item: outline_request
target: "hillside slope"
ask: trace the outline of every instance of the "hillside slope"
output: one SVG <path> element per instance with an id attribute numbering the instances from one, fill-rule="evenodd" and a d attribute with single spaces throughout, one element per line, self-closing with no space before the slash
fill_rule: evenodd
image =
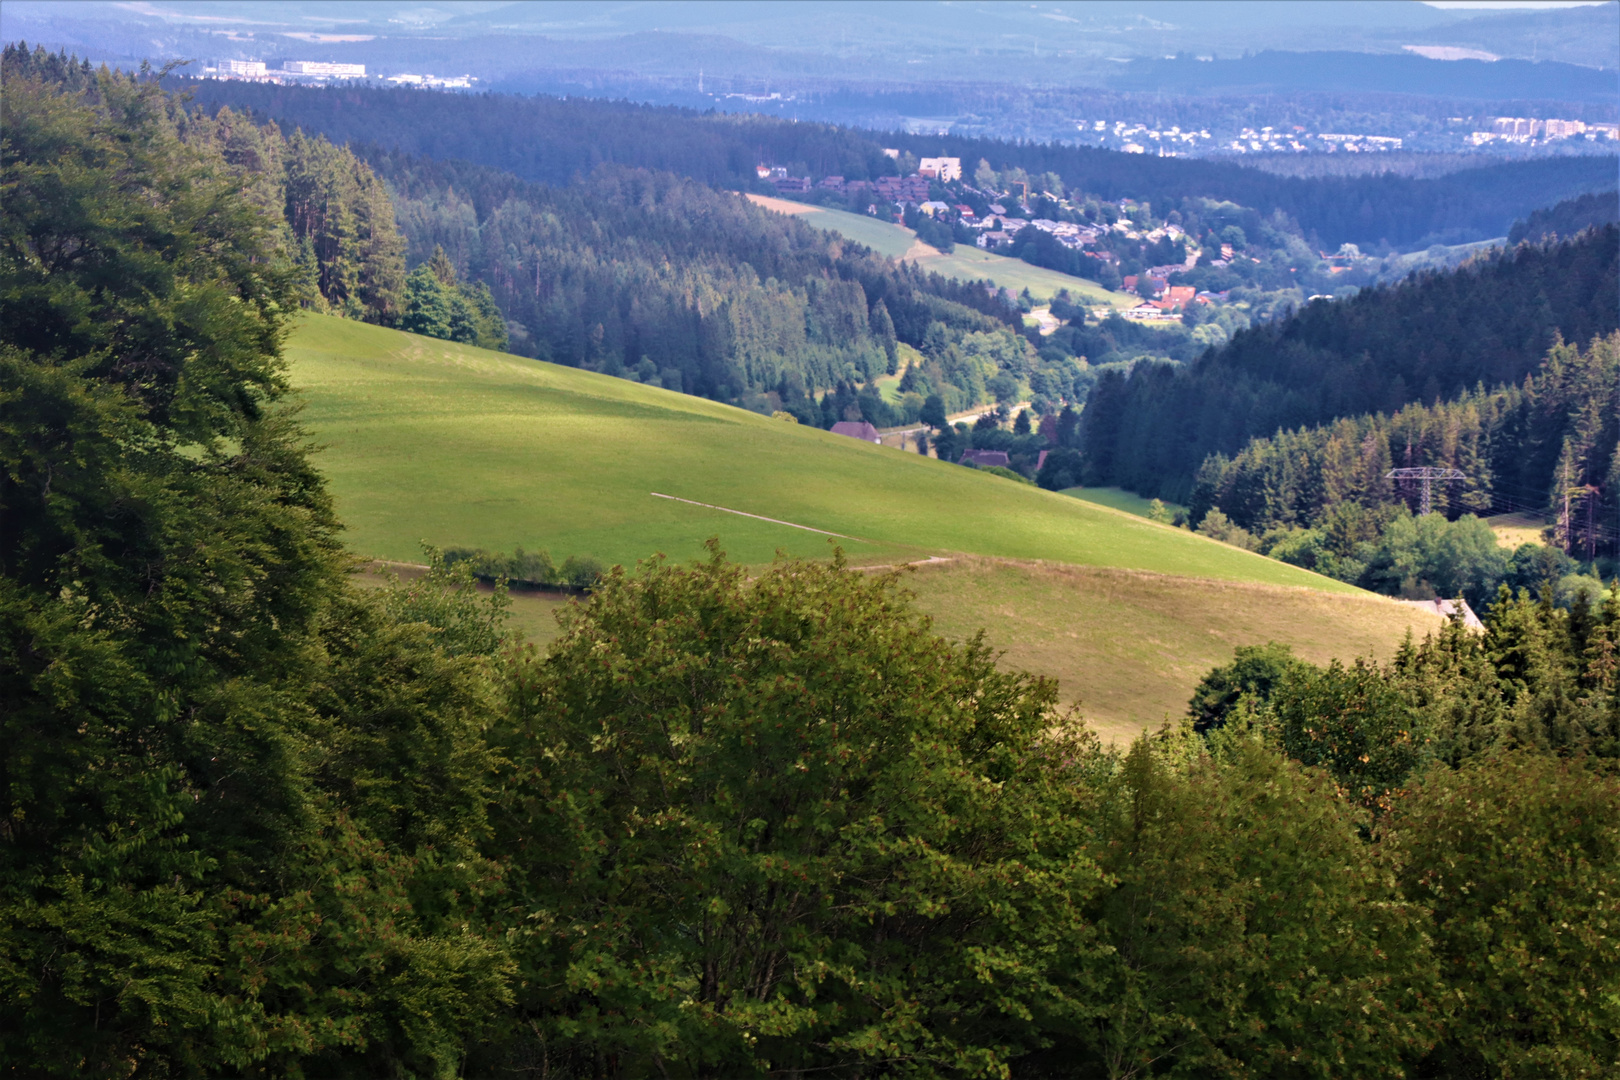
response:
<path id="1" fill-rule="evenodd" d="M 961 552 L 1340 591 L 1345 585 L 1181 531 L 1008 480 L 637 383 L 329 317 L 309 316 L 294 334 L 288 349 L 294 379 L 307 395 L 305 421 L 325 448 L 320 457 L 356 551 L 387 559 L 413 559 L 420 541 L 508 550 L 517 544 L 629 564 L 660 550 L 678 559 L 697 555 L 706 536 L 718 534 L 735 559 L 766 562 L 778 548 L 807 556 L 826 552 L 828 534 L 840 534 L 853 562 L 877 562 Z"/>
<path id="2" fill-rule="evenodd" d="M 1421 636 L 1438 623 L 1433 617 L 1305 571 L 1119 511 L 919 456 L 765 418 L 736 408 L 623 380 L 323 316 L 311 316 L 296 330 L 287 352 L 305 401 L 304 421 L 323 448 L 317 457 L 357 554 L 418 562 L 420 542 L 510 550 L 516 545 L 628 564 L 659 551 L 679 560 L 698 556 L 711 535 L 737 560 L 762 564 L 778 551 L 824 558 L 833 532 L 856 565 L 881 565 L 934 558 L 907 581 L 943 633 L 960 639 L 984 628 L 1009 665 L 1059 677 L 1060 692 L 1108 736 L 1124 738 L 1178 710 L 1200 675 L 1242 645 L 1279 639 L 1313 660 L 1391 653 L 1409 628 Z M 518 624 L 537 642 L 551 639 L 555 599 L 517 597 Z"/>
<path id="3" fill-rule="evenodd" d="M 963 281 L 986 280 L 1017 293 L 1027 287 L 1037 301 L 1048 301 L 1059 289 L 1066 289 L 1084 303 L 1126 308 L 1140 302 L 1134 295 L 1108 291 L 1096 282 L 961 244 L 949 256 L 917 240 L 916 232 L 904 226 L 849 212 L 752 193 L 747 196 L 756 205 L 798 218 L 817 228 L 835 232 L 887 256 L 897 258 L 948 278 Z"/>

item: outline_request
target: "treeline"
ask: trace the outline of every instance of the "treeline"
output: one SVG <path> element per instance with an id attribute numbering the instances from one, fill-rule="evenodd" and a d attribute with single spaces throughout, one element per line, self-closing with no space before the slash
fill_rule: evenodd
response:
<path id="1" fill-rule="evenodd" d="M 1527 218 L 1516 222 L 1507 235 L 1509 245 L 1516 245 L 1522 242 L 1542 243 L 1550 239 L 1572 237 L 1589 228 L 1597 228 L 1620 221 L 1620 191 L 1612 190 L 1606 192 L 1590 193 L 1533 211 Z"/>
<path id="2" fill-rule="evenodd" d="M 861 247 L 731 195 L 667 173 L 603 166 L 580 184 L 553 188 L 480 166 L 362 149 L 375 171 L 390 184 L 413 262 L 441 249 L 463 278 L 485 282 L 513 330 L 511 351 L 772 411 L 784 408 L 815 424 L 813 394 L 844 382 L 864 382 L 895 369 L 897 341 L 923 347 L 933 338 L 955 342 L 1019 325 L 1017 309 L 994 290 L 893 264 Z M 984 384 L 996 371 L 969 376 L 967 365 L 949 374 L 966 407 L 985 398 Z"/>
<path id="3" fill-rule="evenodd" d="M 1432 485 L 1432 506 L 1441 513 L 1486 515 L 1521 510 L 1558 517 L 1559 547 L 1590 555 L 1613 550 L 1616 517 L 1620 510 L 1620 335 L 1612 334 L 1581 349 L 1563 342 L 1553 346 L 1535 375 L 1489 392 L 1481 389 L 1435 405 L 1410 404 L 1395 414 L 1372 414 L 1253 440 L 1235 456 L 1214 455 L 1200 468 L 1188 508 L 1195 522 L 1216 506 L 1242 527 L 1255 531 L 1317 524 L 1339 505 L 1418 507 L 1420 484 L 1384 478 L 1392 468 L 1433 466 L 1459 470 L 1466 479 Z"/>
<path id="4" fill-rule="evenodd" d="M 485 165 L 536 182 L 562 187 L 607 165 L 672 172 L 713 186 L 754 188 L 760 161 L 814 174 L 866 179 L 896 174 L 896 165 L 869 134 L 830 124 L 796 123 L 750 114 L 721 113 L 576 97 L 432 94 L 410 89 L 363 86 L 302 87 L 209 80 L 174 80 L 210 109 L 226 106 L 276 118 L 281 123 L 324 133 L 337 143 L 373 144 L 399 153 Z"/>
<path id="5" fill-rule="evenodd" d="M 1053 681 L 999 670 L 988 646 L 938 638 L 891 576 L 789 561 L 755 572 L 725 561 L 610 571 L 544 654 L 504 635 L 502 596 L 480 597 L 464 565 L 395 588 L 359 589 L 278 353 L 299 289 L 273 253 L 276 217 L 244 198 L 240 179 L 182 143 L 155 86 L 103 76 L 92 98 L 5 73 L 0 131 L 0 815 L 0 1062 L 20 1076 L 269 1076 L 1128 1075 L 1142 1062 L 1184 1075 L 1597 1076 L 1612 1066 L 1620 967 L 1620 786 L 1614 778 L 1620 604 L 1562 610 L 1516 601 L 1495 616 L 1485 652 L 1462 652 L 1449 629 L 1411 702 L 1362 668 L 1288 680 L 1270 697 L 1238 692 L 1207 738 L 1188 728 L 1111 751 L 1060 710 Z"/>
<path id="6" fill-rule="evenodd" d="M 1610 226 L 1567 241 L 1492 253 L 1454 272 L 1420 274 L 1400 284 L 1364 290 L 1349 300 L 1314 302 L 1285 319 L 1239 331 L 1227 345 L 1186 366 L 1139 365 L 1127 375 L 1114 373 L 1100 377 L 1087 403 L 1082 432 L 1087 484 L 1124 486 L 1145 495 L 1183 502 L 1191 495 L 1197 471 L 1211 454 L 1236 455 L 1252 439 L 1353 416 L 1395 412 L 1412 403 L 1439 403 L 1481 387 L 1517 384 L 1535 371 L 1556 339 L 1580 344 L 1613 332 L 1620 321 L 1620 230 Z"/>
<path id="7" fill-rule="evenodd" d="M 190 151 L 216 159 L 237 178 L 250 202 L 276 217 L 272 255 L 290 264 L 300 284 L 299 301 L 305 306 L 390 325 L 402 316 L 405 299 L 404 246 L 386 188 L 363 162 L 323 136 L 306 137 L 300 130 L 286 136 L 275 124 L 257 125 L 226 109 L 212 117 L 185 110 L 180 100 L 169 98 L 164 115 Z M 40 78 L 97 101 L 103 92 L 88 63 L 19 44 L 5 46 L 0 65 L 10 78 Z"/>
<path id="8" fill-rule="evenodd" d="M 1275 742 L 1297 761 L 1327 770 L 1352 798 L 1369 809 L 1386 809 L 1401 797 L 1415 775 L 1436 764 L 1455 769 L 1509 747 L 1549 754 L 1607 761 L 1620 756 L 1620 713 L 1612 696 L 1620 686 L 1620 594 L 1611 592 L 1596 604 L 1583 594 L 1567 607 L 1503 587 L 1488 606 L 1484 631 L 1469 631 L 1458 618 L 1420 644 L 1408 639 L 1388 663 L 1365 661 L 1319 667 L 1297 660 L 1282 646 L 1240 648 L 1233 663 L 1206 674 L 1188 708 L 1196 730 L 1207 734 L 1226 725 L 1269 728 Z"/>
<path id="9" fill-rule="evenodd" d="M 200 102 L 260 113 L 342 143 L 374 143 L 388 149 L 440 159 L 462 159 L 511 172 L 527 180 L 563 184 L 608 164 L 672 171 L 708 184 L 750 189 L 758 183 L 754 169 L 761 159 L 799 173 L 865 178 L 892 173 L 894 164 L 880 153 L 884 144 L 921 156 L 960 155 L 969 174 L 982 158 L 998 171 L 1020 170 L 1037 181 L 1051 173 L 1067 189 L 1109 200 L 1130 198 L 1169 208 L 1189 198 L 1210 198 L 1292 217 L 1305 235 L 1332 249 L 1345 242 L 1406 247 L 1500 237 L 1530 210 L 1613 184 L 1614 158 L 1564 157 L 1492 165 L 1428 180 L 1386 175 L 1300 179 L 1221 162 L 1148 157 L 1074 146 L 897 133 L 874 136 L 838 126 L 575 98 L 451 95 L 366 87 L 306 88 L 205 81 L 191 84 Z"/>

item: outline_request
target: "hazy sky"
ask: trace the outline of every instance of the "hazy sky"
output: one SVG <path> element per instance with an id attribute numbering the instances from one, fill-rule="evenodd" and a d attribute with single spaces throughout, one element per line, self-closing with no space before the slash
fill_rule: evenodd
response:
<path id="1" fill-rule="evenodd" d="M 1580 6 L 1596 6 L 1609 0 L 1422 0 L 1429 6 L 1440 8 L 1471 9 L 1535 9 L 1562 8 Z"/>

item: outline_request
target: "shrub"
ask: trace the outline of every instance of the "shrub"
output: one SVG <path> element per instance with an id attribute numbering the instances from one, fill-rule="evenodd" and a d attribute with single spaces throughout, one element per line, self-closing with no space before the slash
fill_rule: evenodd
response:
<path id="1" fill-rule="evenodd" d="M 1433 910 L 1435 952 L 1451 1012 L 1449 1032 L 1427 1062 L 1424 1076 L 1591 1077 L 1613 1074 L 1620 1021 L 1620 812 L 1620 781 L 1593 773 L 1580 762 L 1509 751 L 1479 759 L 1457 770 L 1434 768 L 1393 810 L 1382 837 L 1406 895 Z"/>
<path id="2" fill-rule="evenodd" d="M 754 578 L 716 554 L 709 563 L 683 568 L 652 561 L 634 575 L 615 568 L 587 604 L 571 610 L 562 638 L 514 672 L 512 720 L 504 751 L 516 778 L 500 820 L 514 861 L 508 880 L 513 939 L 523 974 L 509 1052 L 562 1070 L 611 1058 L 622 1075 L 752 1075 L 781 1071 L 948 1073 L 1004 1075 L 1005 1062 L 1042 1043 L 1042 1029 L 1086 1013 L 1084 979 L 1096 949 L 1078 906 L 1103 883 L 1083 849 L 1086 796 L 1076 766 L 1097 751 L 1053 718 L 1054 683 L 1000 671 L 981 642 L 953 647 L 906 607 L 893 575 L 870 577 L 836 565 L 781 562 Z"/>

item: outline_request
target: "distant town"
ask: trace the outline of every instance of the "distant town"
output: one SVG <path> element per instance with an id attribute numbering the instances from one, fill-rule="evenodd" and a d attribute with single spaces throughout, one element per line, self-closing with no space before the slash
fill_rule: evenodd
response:
<path id="1" fill-rule="evenodd" d="M 1495 141 L 1536 146 L 1580 137 L 1588 141 L 1595 141 L 1599 139 L 1620 140 L 1620 123 L 1587 123 L 1579 120 L 1496 117 L 1490 131 L 1476 131 L 1470 137 L 1471 144 L 1479 146 Z"/>
<path id="2" fill-rule="evenodd" d="M 1159 129 L 1138 122 L 1096 120 L 1076 122 L 1082 141 L 1128 153 L 1173 157 L 1219 153 L 1247 154 L 1372 153 L 1402 150 L 1406 141 L 1399 137 L 1347 132 L 1311 132 L 1302 126 L 1243 128 L 1230 139 L 1212 135 L 1208 129 L 1184 130 L 1178 126 Z M 1620 123 L 1589 123 L 1578 120 L 1495 117 L 1489 130 L 1472 132 L 1466 140 L 1476 148 L 1495 141 L 1536 146 L 1578 138 L 1588 141 L 1620 139 Z M 1452 123 L 1465 124 L 1464 118 L 1452 118 Z"/>
<path id="3" fill-rule="evenodd" d="M 318 83 L 334 80 L 365 79 L 368 75 L 364 64 L 338 63 L 319 61 L 285 60 L 280 68 L 269 68 L 266 61 L 218 59 L 213 66 L 202 68 L 202 76 L 225 80 L 260 82 L 276 84 L 301 83 Z M 468 89 L 479 80 L 467 74 L 456 76 L 439 76 L 428 74 L 402 73 L 384 77 L 383 81 L 399 85 L 438 89 Z"/>

